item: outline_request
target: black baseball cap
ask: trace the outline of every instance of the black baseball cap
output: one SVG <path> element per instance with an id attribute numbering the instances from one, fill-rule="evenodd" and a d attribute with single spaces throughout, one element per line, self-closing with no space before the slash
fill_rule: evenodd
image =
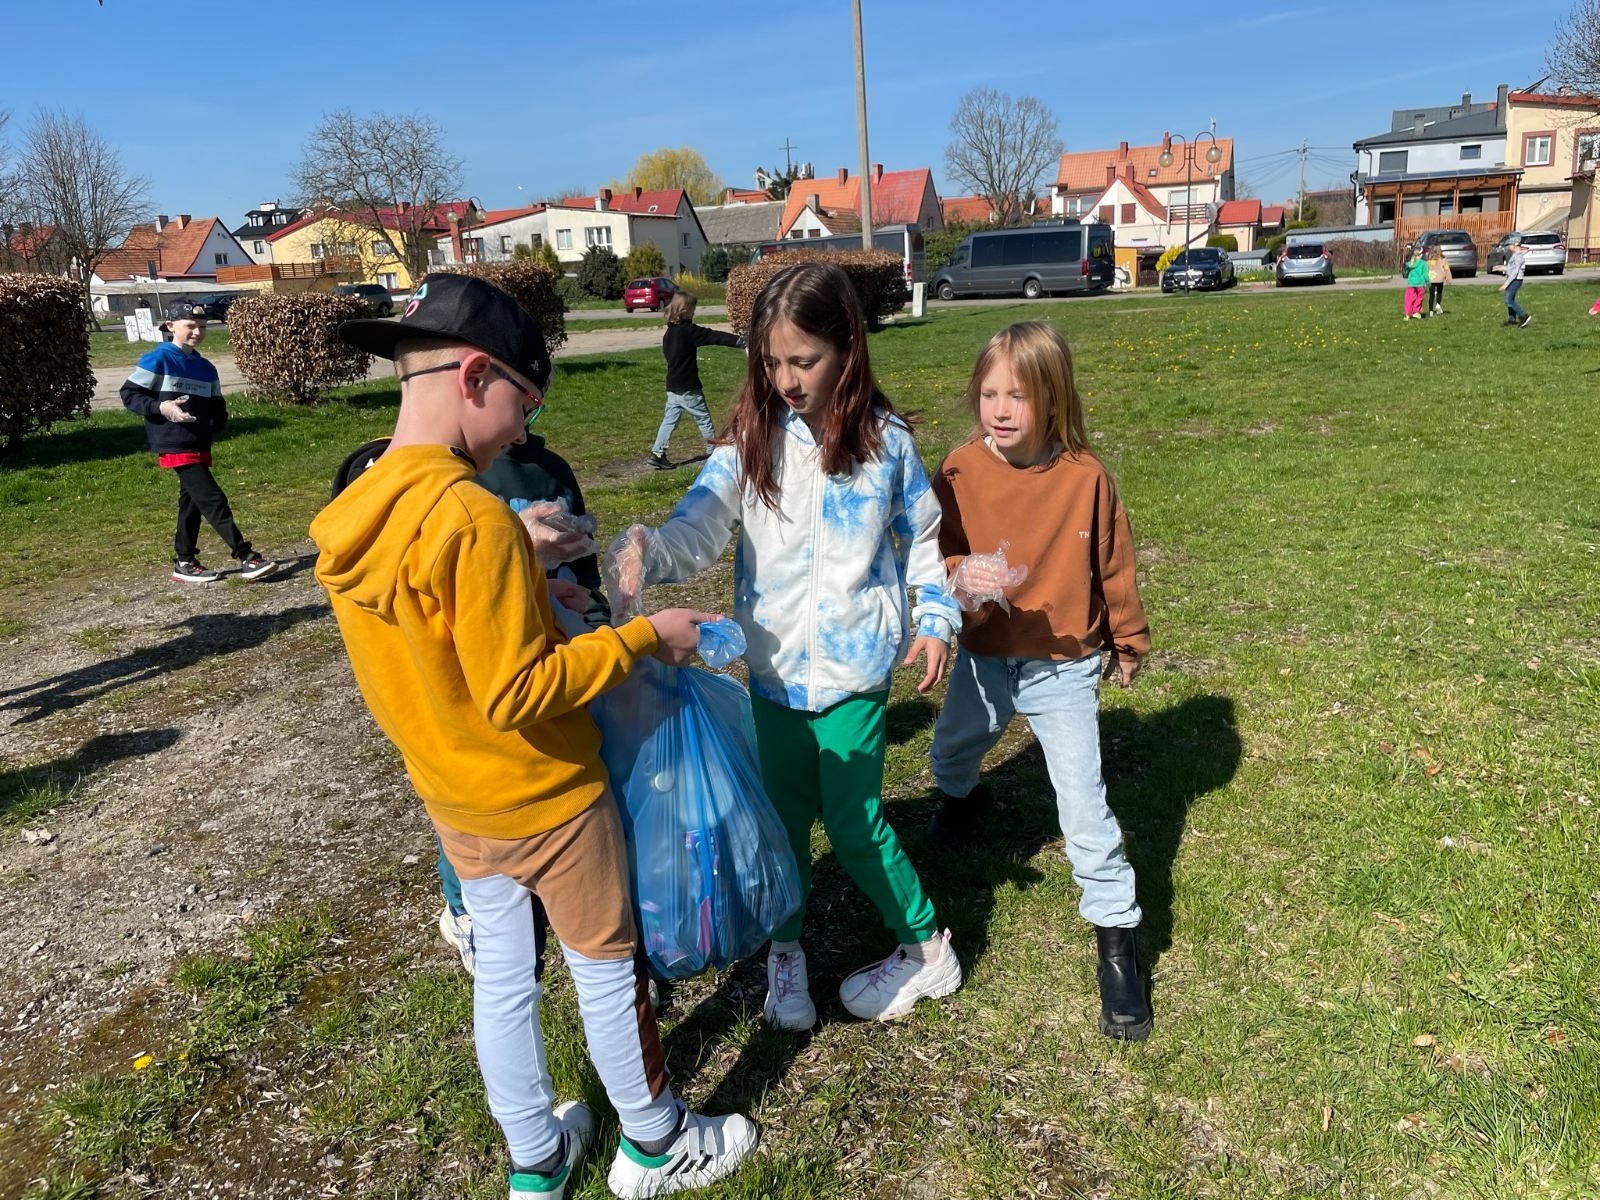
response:
<path id="1" fill-rule="evenodd" d="M 399 342 L 421 338 L 445 338 L 465 342 L 485 352 L 530 380 L 541 393 L 547 390 L 552 364 L 542 330 L 510 295 L 487 281 L 465 274 L 442 272 L 425 276 L 399 319 L 362 319 L 343 322 L 340 328 L 341 338 L 351 346 L 383 358 L 394 359 Z"/>
<path id="2" fill-rule="evenodd" d="M 165 323 L 177 320 L 190 320 L 205 321 L 207 317 L 205 307 L 188 298 L 180 298 L 167 303 L 165 310 Z"/>

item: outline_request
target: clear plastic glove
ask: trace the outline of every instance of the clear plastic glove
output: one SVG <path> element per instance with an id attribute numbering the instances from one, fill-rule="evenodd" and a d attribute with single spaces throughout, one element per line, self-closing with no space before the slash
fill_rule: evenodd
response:
<path id="1" fill-rule="evenodd" d="M 626 619 L 641 615 L 640 597 L 644 580 L 644 564 L 650 535 L 646 527 L 636 524 L 614 537 L 606 552 L 603 564 L 604 575 L 616 617 Z"/>
<path id="2" fill-rule="evenodd" d="M 197 418 L 183 407 L 189 399 L 186 395 L 163 401 L 159 405 L 159 411 L 166 420 L 173 423 L 193 423 Z"/>
<path id="3" fill-rule="evenodd" d="M 948 577 L 947 589 L 964 611 L 977 611 L 984 603 L 993 602 L 1006 612 L 1010 611 L 1005 593 L 1016 588 L 1026 579 L 1029 570 L 1026 565 L 1011 566 L 1006 556 L 1009 543 L 1001 540 L 995 552 L 987 554 L 969 554 Z"/>
<path id="4" fill-rule="evenodd" d="M 534 502 L 515 498 L 509 502 L 529 533 L 539 565 L 548 572 L 560 565 L 595 553 L 597 545 L 594 535 L 596 524 L 593 516 L 572 514 L 565 498 Z"/>

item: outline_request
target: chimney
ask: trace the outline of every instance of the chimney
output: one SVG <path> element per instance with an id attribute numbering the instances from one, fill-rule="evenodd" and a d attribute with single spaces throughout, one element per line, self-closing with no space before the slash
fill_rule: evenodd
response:
<path id="1" fill-rule="evenodd" d="M 596 211 L 608 211 L 613 195 L 612 190 L 608 188 L 601 188 L 594 204 Z"/>
<path id="2" fill-rule="evenodd" d="M 1469 113 L 1472 105 L 1472 97 L 1470 91 L 1467 91 L 1462 94 L 1461 107 L 1464 114 Z"/>
<path id="3" fill-rule="evenodd" d="M 806 199 L 806 205 L 814 214 L 820 212 L 820 193 L 811 192 Z"/>
<path id="4" fill-rule="evenodd" d="M 1496 111 L 1496 128 L 1502 130 L 1506 128 L 1507 122 L 1509 89 L 1507 84 L 1500 84 L 1497 90 Z"/>
<path id="5" fill-rule="evenodd" d="M 155 229 L 158 234 L 164 231 L 169 222 L 170 218 L 164 214 L 159 214 L 155 219 Z"/>
<path id="6" fill-rule="evenodd" d="M 178 214 L 175 219 L 175 224 L 180 231 L 187 226 L 191 219 L 190 214 Z"/>
<path id="7" fill-rule="evenodd" d="M 876 183 L 881 181 L 884 171 L 883 164 L 879 163 L 875 163 L 872 168 L 873 172 L 873 182 Z"/>
<path id="8" fill-rule="evenodd" d="M 1119 157 L 1123 159 L 1127 159 L 1129 152 L 1129 144 L 1125 139 L 1119 143 Z"/>
<path id="9" fill-rule="evenodd" d="M 398 208 L 400 213 L 404 214 L 409 212 L 411 208 L 411 202 L 403 200 L 399 202 Z"/>
<path id="10" fill-rule="evenodd" d="M 641 186 L 635 186 L 633 190 L 634 192 L 634 198 L 637 200 L 641 198 L 643 190 Z"/>
<path id="11" fill-rule="evenodd" d="M 848 182 L 849 173 L 847 168 L 842 167 L 838 169 L 837 180 L 838 184 L 842 186 Z"/>
<path id="12" fill-rule="evenodd" d="M 1413 133 L 1420 136 L 1424 131 L 1426 124 L 1426 119 L 1423 115 L 1419 114 L 1414 117 Z"/>
<path id="13" fill-rule="evenodd" d="M 1115 182 L 1117 177 L 1117 172 L 1115 164 L 1111 163 L 1107 163 L 1105 181 L 1108 187 Z"/>
<path id="14" fill-rule="evenodd" d="M 1131 182 L 1136 179 L 1136 171 L 1135 166 L 1131 161 L 1125 165 L 1124 173 L 1127 180 Z"/>

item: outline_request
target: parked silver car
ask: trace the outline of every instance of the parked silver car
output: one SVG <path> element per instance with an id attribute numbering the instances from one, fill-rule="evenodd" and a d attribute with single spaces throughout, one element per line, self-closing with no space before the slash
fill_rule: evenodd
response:
<path id="1" fill-rule="evenodd" d="M 1528 274 L 1539 273 L 1563 274 L 1567 259 L 1566 244 L 1559 233 L 1546 232 L 1514 232 L 1506 235 L 1487 253 L 1485 267 L 1489 273 L 1503 272 L 1515 245 L 1520 241 L 1528 246 L 1525 269 Z"/>
<path id="2" fill-rule="evenodd" d="M 1439 245 L 1455 279 L 1474 277 L 1479 269 L 1479 255 L 1476 245 L 1468 231 L 1457 229 L 1428 230 L 1419 236 L 1413 246 L 1413 254 L 1424 254 L 1434 245 Z"/>
<path id="3" fill-rule="evenodd" d="M 1287 246 L 1275 264 L 1275 285 L 1281 287 L 1294 283 L 1320 283 L 1331 284 L 1335 282 L 1333 261 L 1324 244 L 1317 242 L 1303 242 Z"/>

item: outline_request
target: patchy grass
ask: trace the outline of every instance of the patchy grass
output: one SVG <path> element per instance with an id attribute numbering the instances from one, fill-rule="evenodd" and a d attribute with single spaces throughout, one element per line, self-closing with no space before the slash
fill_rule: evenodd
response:
<path id="1" fill-rule="evenodd" d="M 91 366 L 98 368 L 122 367 L 133 368 L 143 354 L 154 348 L 159 343 L 129 342 L 119 321 L 116 327 L 89 333 Z M 209 358 L 232 353 L 230 335 L 225 325 L 209 324 L 200 351 Z"/>
<path id="2" fill-rule="evenodd" d="M 1072 340 L 1090 429 L 1131 510 L 1158 654 L 1137 690 L 1103 698 L 1104 771 L 1138 876 L 1158 1025 L 1148 1044 L 1114 1045 L 1095 1032 L 1094 960 L 1039 757 L 1019 727 L 990 759 L 995 808 L 981 837 L 957 856 L 926 847 L 932 704 L 897 680 L 891 707 L 890 808 L 969 970 L 963 991 L 891 1028 L 849 1023 L 832 997 L 842 975 L 888 949 L 888 940 L 817 834 L 817 894 L 806 936 L 823 1027 L 809 1040 L 768 1033 L 757 1019 L 764 982 L 759 961 L 677 988 L 666 1029 L 679 1091 L 712 1112 L 744 1107 L 763 1123 L 763 1152 L 714 1196 L 1408 1197 L 1600 1194 L 1600 948 L 1594 938 L 1600 710 L 1600 561 L 1588 284 L 1531 282 L 1528 330 L 1503 329 L 1493 289 L 1455 288 L 1446 318 L 1404 324 L 1394 290 L 938 310 L 873 335 L 873 363 L 887 392 L 918 419 L 930 463 L 971 428 L 959 399 L 973 357 L 994 330 L 1019 318 L 1052 319 Z M 403 959 L 322 1011 L 303 1038 L 276 985 L 198 1025 L 293 1032 L 305 1051 L 296 1121 L 328 1142 L 381 1149 L 386 1195 L 501 1195 L 505 1158 L 472 1064 L 466 978 Z M 0 583 L 71 586 L 162 558 L 171 492 L 121 415 L 104 415 L 38 440 L 0 481 Z M 560 361 L 542 432 L 571 459 L 606 529 L 665 514 L 693 475 L 636 469 L 660 412 L 662 368 L 654 350 Z M 240 429 L 218 449 L 218 471 L 246 530 L 263 546 L 298 544 L 340 456 L 393 420 L 393 384 L 372 383 L 312 411 L 239 405 Z M 163 1067 L 74 1085 L 53 1101 L 68 1155 L 98 1163 L 134 1162 L 207 1101 L 213 1070 Z M 557 966 L 543 1012 L 560 1092 L 598 1099 L 569 986 Z M 744 357 L 708 351 L 700 359 L 714 413 L 724 418 Z M 616 1127 L 609 1123 L 570 1195 L 600 1197 Z M 187 1033 L 166 1048 L 202 1047 L 213 1066 L 229 1056 L 224 1039 Z M 182 986 L 212 985 L 211 968 L 191 968 Z"/>

